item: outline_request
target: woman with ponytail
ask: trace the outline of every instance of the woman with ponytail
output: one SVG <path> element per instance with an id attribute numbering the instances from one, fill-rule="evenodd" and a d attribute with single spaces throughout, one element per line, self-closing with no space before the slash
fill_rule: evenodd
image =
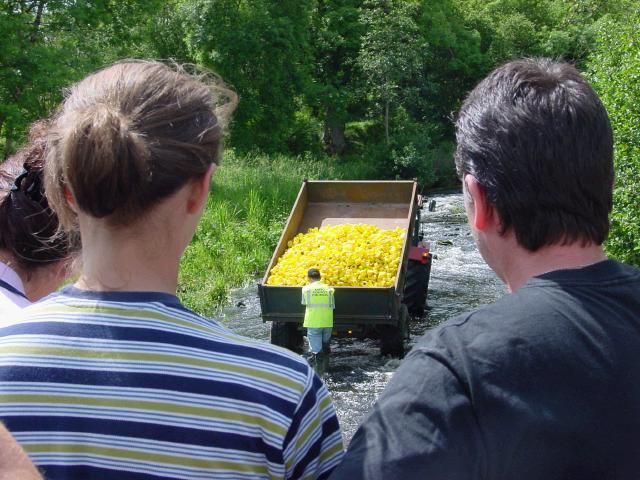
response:
<path id="1" fill-rule="evenodd" d="M 212 176 L 220 160 L 225 119 L 235 105 L 235 95 L 225 87 L 154 61 L 126 61 L 97 72 L 72 87 L 52 125 L 45 177 L 47 193 L 65 231 L 80 230 L 83 272 L 75 284 L 24 310 L 25 321 L 0 330 L 0 354 L 6 353 L 0 366 L 0 417 L 48 479 L 98 478 L 103 479 L 326 478 L 342 457 L 342 439 L 335 413 L 325 386 L 301 357 L 278 347 L 235 335 L 213 320 L 201 317 L 184 307 L 176 296 L 180 258 L 193 235 L 205 205 Z"/>

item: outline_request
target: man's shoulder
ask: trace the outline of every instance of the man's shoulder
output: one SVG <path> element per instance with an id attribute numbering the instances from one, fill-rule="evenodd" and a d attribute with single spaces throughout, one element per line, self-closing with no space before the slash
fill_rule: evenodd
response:
<path id="1" fill-rule="evenodd" d="M 334 288 L 331 286 L 323 282 L 320 282 L 319 286 L 322 288 L 332 292 L 334 291 Z"/>
<path id="2" fill-rule="evenodd" d="M 427 340 L 434 337 L 460 336 L 474 338 L 479 334 L 493 332 L 500 334 L 506 334 L 513 327 L 517 329 L 519 324 L 529 324 L 531 318 L 546 315 L 549 311 L 559 308 L 558 299 L 553 295 L 558 291 L 563 290 L 557 285 L 551 284 L 524 287 L 513 293 L 506 294 L 494 302 L 457 315 L 445 321 L 423 336 L 421 340 Z"/>
<path id="3" fill-rule="evenodd" d="M 635 322 L 640 314 L 640 270 L 614 261 L 608 261 L 587 268 L 552 272 L 530 280 L 527 284 L 515 292 L 504 296 L 493 303 L 451 318 L 427 333 L 416 344 L 416 351 L 436 349 L 453 358 L 471 356 L 494 357 L 517 353 L 524 348 L 542 348 L 548 351 L 554 343 L 569 347 L 576 335 L 584 329 L 607 330 L 614 318 Z"/>
<path id="4" fill-rule="evenodd" d="M 529 279 L 525 287 L 553 286 L 574 287 L 593 287 L 600 288 L 603 286 L 616 286 L 621 284 L 638 289 L 640 288 L 640 270 L 636 267 L 613 260 L 606 260 L 580 268 L 557 269 Z"/>
<path id="5" fill-rule="evenodd" d="M 505 350 L 505 346 L 511 343 L 510 338 L 529 336 L 529 330 L 542 327 L 533 320 L 539 316 L 544 316 L 549 307 L 548 303 L 540 298 L 540 292 L 528 290 L 505 295 L 493 303 L 455 316 L 447 320 L 428 332 L 419 339 L 414 348 L 414 354 L 438 352 L 440 358 L 451 358 L 454 363 L 472 352 L 472 356 L 494 356 Z M 541 293 L 544 298 L 548 293 Z"/>

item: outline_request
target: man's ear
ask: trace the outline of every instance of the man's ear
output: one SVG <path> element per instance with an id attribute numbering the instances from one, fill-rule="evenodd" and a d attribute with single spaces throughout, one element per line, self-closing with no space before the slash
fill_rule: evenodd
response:
<path id="1" fill-rule="evenodd" d="M 203 209 L 208 197 L 209 189 L 213 173 L 217 167 L 216 163 L 212 163 L 206 172 L 199 176 L 195 177 L 190 180 L 191 188 L 187 204 L 187 213 L 190 214 L 198 213 Z"/>
<path id="2" fill-rule="evenodd" d="M 487 199 L 486 194 L 484 189 L 473 175 L 467 174 L 464 178 L 465 186 L 466 190 L 472 201 L 473 207 L 470 220 L 474 228 L 479 231 L 485 231 L 496 219 L 494 207 Z"/>

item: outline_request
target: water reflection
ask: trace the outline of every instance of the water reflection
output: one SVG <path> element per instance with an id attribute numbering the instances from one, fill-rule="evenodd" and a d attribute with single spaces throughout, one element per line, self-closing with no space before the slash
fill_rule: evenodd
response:
<path id="1" fill-rule="evenodd" d="M 485 263 L 476 248 L 466 222 L 461 193 L 435 196 L 437 206 L 434 212 L 423 211 L 422 224 L 426 240 L 431 243 L 432 250 L 438 257 L 433 263 L 428 298 L 429 309 L 425 317 L 413 323 L 410 328 L 412 336 L 411 344 L 430 328 L 460 313 L 494 301 L 505 293 L 505 287 Z M 333 398 L 344 434 L 345 442 L 349 441 L 400 363 L 397 359 L 380 357 L 378 342 L 374 340 L 339 339 L 333 341 L 330 371 L 325 380 Z M 257 288 L 254 284 L 233 292 L 231 305 L 225 308 L 219 317 L 221 322 L 237 333 L 256 339 L 269 341 L 270 325 L 262 323 Z"/>

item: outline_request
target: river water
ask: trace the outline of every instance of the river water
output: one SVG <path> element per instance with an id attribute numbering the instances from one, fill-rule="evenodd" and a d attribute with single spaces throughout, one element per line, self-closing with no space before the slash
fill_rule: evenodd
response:
<path id="1" fill-rule="evenodd" d="M 430 328 L 460 313 L 494 301 L 505 293 L 505 287 L 485 263 L 474 244 L 465 216 L 461 193 L 430 196 L 437 204 L 434 212 L 423 210 L 421 222 L 425 240 L 430 242 L 432 252 L 438 257 L 433 261 L 427 302 L 429 307 L 425 316 L 413 322 L 410 328 L 411 334 L 410 346 Z M 333 340 L 330 367 L 325 379 L 334 402 L 347 445 L 357 428 L 389 381 L 401 360 L 380 356 L 378 341 L 366 339 L 345 338 Z M 269 342 L 270 325 L 262 322 L 256 284 L 252 284 L 232 292 L 229 306 L 225 307 L 218 319 L 236 333 Z"/>

